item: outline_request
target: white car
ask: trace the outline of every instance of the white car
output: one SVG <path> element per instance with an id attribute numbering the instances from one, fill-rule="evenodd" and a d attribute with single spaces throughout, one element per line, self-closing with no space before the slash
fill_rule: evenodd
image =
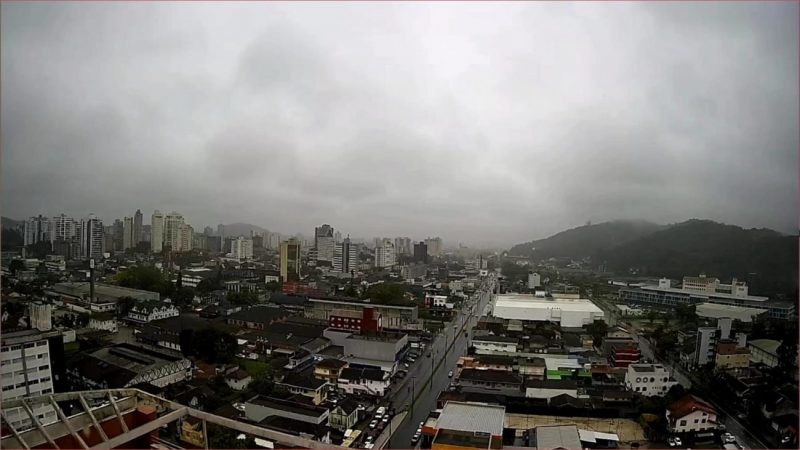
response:
<path id="1" fill-rule="evenodd" d="M 371 429 L 375 429 L 379 421 L 377 420 L 372 420 L 369 424 L 369 428 Z"/>
<path id="2" fill-rule="evenodd" d="M 452 370 L 448 372 L 448 377 L 451 378 L 453 377 L 453 372 Z"/>
<path id="3" fill-rule="evenodd" d="M 722 437 L 723 443 L 732 443 L 736 442 L 736 439 L 734 435 L 730 433 L 724 433 Z"/>
<path id="4" fill-rule="evenodd" d="M 678 437 L 670 437 L 667 442 L 670 447 L 678 447 L 682 446 L 682 442 L 680 438 Z"/>

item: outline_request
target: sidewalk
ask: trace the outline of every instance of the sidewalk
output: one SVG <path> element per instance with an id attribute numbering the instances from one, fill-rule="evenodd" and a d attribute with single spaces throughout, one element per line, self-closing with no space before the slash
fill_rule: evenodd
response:
<path id="1" fill-rule="evenodd" d="M 378 437 L 375 441 L 375 448 L 379 449 L 383 449 L 389 441 L 392 434 L 397 431 L 408 413 L 407 411 L 402 411 L 393 417 L 390 423 Z"/>

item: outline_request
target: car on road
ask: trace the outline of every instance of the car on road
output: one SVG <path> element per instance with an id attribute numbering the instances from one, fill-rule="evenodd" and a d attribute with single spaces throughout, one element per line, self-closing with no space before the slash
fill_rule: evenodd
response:
<path id="1" fill-rule="evenodd" d="M 416 433 L 412 436 L 411 440 L 411 444 L 414 445 L 418 443 L 416 442 L 419 442 L 421 435 L 422 434 Z"/>
<path id="2" fill-rule="evenodd" d="M 382 422 L 385 424 L 389 422 L 390 420 L 390 415 L 388 414 L 383 417 Z"/>
<path id="3" fill-rule="evenodd" d="M 404 368 L 408 369 L 410 366 L 408 363 L 404 363 Z"/>
<path id="4" fill-rule="evenodd" d="M 670 447 L 679 447 L 683 445 L 681 439 L 678 437 L 672 437 L 668 438 L 667 442 Z"/>
<path id="5" fill-rule="evenodd" d="M 369 424 L 369 428 L 371 429 L 375 429 L 379 422 L 376 418 L 375 420 L 372 420 Z"/>
<path id="6" fill-rule="evenodd" d="M 734 435 L 728 432 L 722 435 L 722 439 L 723 443 L 732 443 L 736 442 L 736 439 Z"/>
<path id="7" fill-rule="evenodd" d="M 453 377 L 453 372 L 452 370 L 448 372 L 448 377 L 451 378 Z"/>

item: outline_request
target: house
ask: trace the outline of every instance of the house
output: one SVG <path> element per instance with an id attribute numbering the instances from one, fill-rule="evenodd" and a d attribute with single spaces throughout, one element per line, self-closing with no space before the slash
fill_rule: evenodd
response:
<path id="1" fill-rule="evenodd" d="M 330 426 L 343 431 L 354 427 L 358 420 L 358 405 L 353 399 L 346 398 L 337 404 L 330 412 Z"/>
<path id="2" fill-rule="evenodd" d="M 299 394 L 311 398 L 314 404 L 318 405 L 325 401 L 327 397 L 327 391 L 326 387 L 329 385 L 327 381 L 318 379 L 309 375 L 289 374 L 280 382 L 276 383 L 279 386 L 283 386 L 290 392 L 294 394 Z"/>
<path id="3" fill-rule="evenodd" d="M 610 360 L 613 366 L 618 367 L 626 367 L 631 364 L 638 363 L 641 357 L 641 352 L 636 343 L 632 341 L 628 342 L 617 342 L 609 344 L 610 350 Z"/>
<path id="4" fill-rule="evenodd" d="M 498 391 L 505 394 L 519 394 L 521 389 L 522 382 L 518 374 L 504 371 L 469 369 L 463 369 L 459 375 L 458 382 L 463 388 L 469 388 L 480 391 Z"/>
<path id="5" fill-rule="evenodd" d="M 301 348 L 289 355 L 289 362 L 283 367 L 288 370 L 289 370 L 304 366 L 308 363 L 313 359 L 311 353 L 304 349 Z"/>
<path id="6" fill-rule="evenodd" d="M 496 352 L 511 353 L 517 353 L 518 349 L 518 339 L 516 338 L 500 336 L 487 335 L 473 337 L 472 344 L 474 346 L 476 354 L 495 354 Z"/>
<path id="7" fill-rule="evenodd" d="M 286 318 L 288 314 L 284 309 L 268 306 L 253 306 L 230 315 L 227 319 L 228 324 L 247 328 L 264 330 L 274 323 Z"/>
<path id="8" fill-rule="evenodd" d="M 347 362 L 338 359 L 330 358 L 326 358 L 316 364 L 314 370 L 314 376 L 327 381 L 333 384 L 338 384 L 338 381 L 341 371 L 348 366 Z"/>
<path id="9" fill-rule="evenodd" d="M 781 343 L 780 341 L 768 339 L 756 339 L 747 343 L 748 348 L 750 349 L 752 362 L 757 364 L 759 363 L 764 364 L 770 367 L 776 367 L 778 363 L 777 349 L 780 347 Z"/>
<path id="10" fill-rule="evenodd" d="M 338 387 L 349 394 L 363 394 L 373 396 L 383 396 L 388 389 L 391 383 L 390 377 L 388 373 L 378 369 L 347 367 L 349 368 L 342 369 L 338 379 Z"/>
<path id="11" fill-rule="evenodd" d="M 227 302 L 221 302 L 214 305 L 210 305 L 202 309 L 199 313 L 199 317 L 206 318 L 227 317 L 233 314 L 242 310 L 242 305 L 234 305 Z"/>
<path id="12" fill-rule="evenodd" d="M 744 347 L 740 347 L 737 341 L 732 339 L 722 339 L 717 342 L 717 346 L 715 358 L 715 367 L 719 369 L 739 369 L 749 367 L 750 361 L 750 350 Z"/>
<path id="13" fill-rule="evenodd" d="M 108 312 L 103 313 L 96 313 L 91 316 L 88 326 L 89 329 L 108 331 L 112 333 L 118 333 L 118 323 L 115 317 L 112 313 Z"/>
<path id="14" fill-rule="evenodd" d="M 664 396 L 674 386 L 678 384 L 676 380 L 671 378 L 664 366 L 659 364 L 632 364 L 627 367 L 627 372 L 625 376 L 625 386 L 630 390 L 648 397 L 657 396 Z"/>
<path id="15" fill-rule="evenodd" d="M 670 404 L 666 412 L 667 425 L 670 432 L 675 433 L 695 433 L 714 430 L 717 426 L 717 413 L 714 407 L 707 402 L 693 395 L 689 394 L 679 400 Z"/>
<path id="16" fill-rule="evenodd" d="M 539 426 L 529 431 L 529 436 L 535 436 L 535 447 L 539 449 L 579 449 L 583 448 L 578 430 L 576 425 L 550 425 L 548 426 Z M 534 442 L 530 443 L 533 447 Z"/>
<path id="17" fill-rule="evenodd" d="M 128 312 L 128 320 L 129 320 L 141 323 L 147 323 L 172 317 L 176 317 L 180 315 L 180 311 L 172 304 L 155 300 L 147 300 L 149 301 L 140 302 L 133 305 Z"/>
<path id="18" fill-rule="evenodd" d="M 232 389 L 239 391 L 244 390 L 249 384 L 252 380 L 252 378 L 245 370 L 239 369 L 234 372 L 229 374 L 225 377 L 225 381 L 228 386 Z"/>
<path id="19" fill-rule="evenodd" d="M 542 358 L 533 357 L 533 358 L 520 359 L 518 362 L 518 368 L 519 374 L 532 379 L 544 379 L 546 376 L 546 361 Z"/>

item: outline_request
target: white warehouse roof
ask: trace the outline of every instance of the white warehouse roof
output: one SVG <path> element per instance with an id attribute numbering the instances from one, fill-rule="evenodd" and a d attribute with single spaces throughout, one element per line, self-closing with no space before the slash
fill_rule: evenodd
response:
<path id="1" fill-rule="evenodd" d="M 594 321 L 604 318 L 604 312 L 588 299 L 542 298 L 527 294 L 504 294 L 497 296 L 494 302 L 493 315 L 504 319 L 515 319 L 533 321 L 546 321 L 557 322 L 563 327 L 579 328 Z"/>

